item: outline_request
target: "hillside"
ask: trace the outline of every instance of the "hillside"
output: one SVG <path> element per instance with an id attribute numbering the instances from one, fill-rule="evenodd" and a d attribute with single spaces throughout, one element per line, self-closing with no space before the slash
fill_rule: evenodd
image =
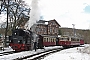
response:
<path id="1" fill-rule="evenodd" d="M 89 43 L 90 45 L 90 30 L 87 30 L 75 29 L 75 31 L 77 35 L 82 37 L 84 39 L 85 43 Z M 60 28 L 60 31 L 62 35 L 67 34 L 69 35 L 73 35 L 73 29 L 71 28 Z M 0 27 L 0 34 L 3 34 L 4 36 L 5 32 L 4 34 L 5 30 L 6 29 L 1 29 Z M 7 34 L 10 35 L 10 32 Z"/>
<path id="2" fill-rule="evenodd" d="M 83 38 L 85 42 L 85 43 L 89 43 L 90 45 L 90 30 L 86 30 L 78 29 L 74 29 L 74 31 L 77 33 L 75 34 Z M 65 34 L 69 35 L 73 35 L 73 30 L 72 28 L 60 28 L 61 34 L 64 35 Z"/>

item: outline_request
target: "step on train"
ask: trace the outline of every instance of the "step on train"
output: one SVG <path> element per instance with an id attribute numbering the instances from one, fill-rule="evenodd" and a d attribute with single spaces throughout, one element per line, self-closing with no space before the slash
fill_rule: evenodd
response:
<path id="1" fill-rule="evenodd" d="M 10 37 L 9 35 L 10 44 L 9 44 L 12 49 L 16 51 L 22 51 L 31 50 L 35 49 L 36 52 L 36 49 L 44 49 L 44 46 L 61 46 L 65 47 L 76 46 L 83 45 L 84 44 L 84 40 L 78 37 L 70 36 L 65 36 L 59 37 L 47 35 L 42 35 L 36 34 L 29 30 L 21 29 L 16 29 L 12 31 L 12 35 Z"/>

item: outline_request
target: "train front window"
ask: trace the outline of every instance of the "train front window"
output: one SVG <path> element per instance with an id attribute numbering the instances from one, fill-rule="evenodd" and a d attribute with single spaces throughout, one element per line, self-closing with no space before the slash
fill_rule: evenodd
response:
<path id="1" fill-rule="evenodd" d="M 21 44 L 26 43 L 22 40 L 11 40 L 11 43 L 16 43 L 17 45 L 17 43 Z"/>
<path id="2" fill-rule="evenodd" d="M 21 29 L 15 29 L 17 30 L 13 30 L 12 33 L 13 36 L 25 36 L 25 32 Z"/>
<path id="3" fill-rule="evenodd" d="M 18 40 L 18 43 L 22 44 L 23 43 L 22 40 Z"/>
<path id="4" fill-rule="evenodd" d="M 14 39 L 10 41 L 12 42 L 10 43 L 18 43 L 18 41 Z"/>

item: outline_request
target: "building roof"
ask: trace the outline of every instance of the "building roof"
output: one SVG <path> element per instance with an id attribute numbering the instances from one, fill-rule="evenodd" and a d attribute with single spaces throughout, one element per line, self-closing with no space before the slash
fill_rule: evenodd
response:
<path id="1" fill-rule="evenodd" d="M 55 21 L 61 28 L 61 25 L 54 19 L 49 21 Z"/>
<path id="2" fill-rule="evenodd" d="M 39 24 L 43 24 L 48 25 L 48 22 L 53 21 L 54 21 L 61 27 L 59 23 L 54 19 L 52 20 L 47 21 L 43 20 L 40 20 L 36 23 Z"/>
<path id="3" fill-rule="evenodd" d="M 46 22 L 49 22 L 44 20 L 39 20 L 39 22 L 38 20 L 36 24 L 48 25 Z"/>
<path id="4" fill-rule="evenodd" d="M 45 23 L 47 21 L 43 20 L 39 20 L 39 21 L 36 22 L 38 23 Z"/>

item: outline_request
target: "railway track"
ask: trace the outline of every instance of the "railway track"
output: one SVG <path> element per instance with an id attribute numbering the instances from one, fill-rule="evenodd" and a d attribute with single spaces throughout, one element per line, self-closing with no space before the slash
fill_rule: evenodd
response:
<path id="1" fill-rule="evenodd" d="M 14 51 L 10 51 L 6 52 L 0 53 L 0 57 L 1 56 L 12 54 L 17 52 Z"/>
<path id="2" fill-rule="evenodd" d="M 56 48 L 58 49 L 53 49 L 42 52 L 31 55 L 19 58 L 13 59 L 16 60 L 40 60 L 50 54 L 53 53 L 63 50 L 63 48 Z"/>

